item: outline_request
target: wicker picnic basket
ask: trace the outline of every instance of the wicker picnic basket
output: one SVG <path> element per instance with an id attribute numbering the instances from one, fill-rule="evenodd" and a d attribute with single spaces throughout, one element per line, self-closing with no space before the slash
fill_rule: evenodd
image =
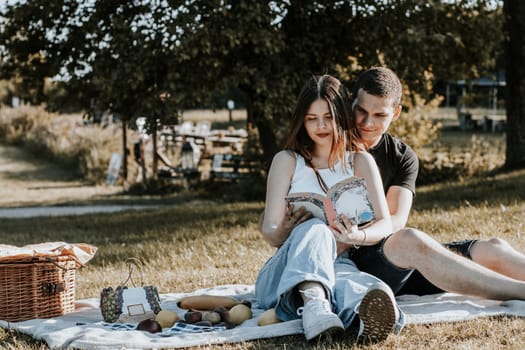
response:
<path id="1" fill-rule="evenodd" d="M 74 311 L 76 261 L 70 256 L 30 257 L 0 261 L 0 320 L 14 322 L 37 318 L 48 318 L 62 315 Z"/>

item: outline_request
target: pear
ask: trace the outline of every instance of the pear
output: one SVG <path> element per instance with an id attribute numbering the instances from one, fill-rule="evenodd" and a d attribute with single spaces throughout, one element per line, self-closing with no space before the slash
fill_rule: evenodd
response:
<path id="1" fill-rule="evenodd" d="M 281 322 L 281 321 L 277 316 L 274 308 L 272 308 L 267 310 L 262 314 L 261 314 L 258 320 L 258 324 L 259 326 L 263 326 Z"/>
<path id="2" fill-rule="evenodd" d="M 234 306 L 229 310 L 229 317 L 228 321 L 233 325 L 235 326 L 240 324 L 245 321 L 251 318 L 252 316 L 251 308 L 248 306 L 244 304 L 238 304 Z"/>
<path id="3" fill-rule="evenodd" d="M 161 326 L 163 328 L 169 328 L 171 327 L 180 319 L 178 315 L 174 312 L 170 310 L 162 310 L 156 315 L 155 319 Z"/>

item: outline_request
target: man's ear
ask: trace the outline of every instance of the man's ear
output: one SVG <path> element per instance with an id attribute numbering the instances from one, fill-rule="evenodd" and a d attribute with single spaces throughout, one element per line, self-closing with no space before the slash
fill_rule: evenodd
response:
<path id="1" fill-rule="evenodd" d="M 398 105 L 394 111 L 394 112 L 393 116 L 392 121 L 394 121 L 398 119 L 400 115 L 402 110 L 402 106 L 400 105 Z"/>

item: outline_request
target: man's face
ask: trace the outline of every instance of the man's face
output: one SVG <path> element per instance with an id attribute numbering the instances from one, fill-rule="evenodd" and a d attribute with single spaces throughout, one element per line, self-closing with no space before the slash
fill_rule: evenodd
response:
<path id="1" fill-rule="evenodd" d="M 370 94 L 361 89 L 360 89 L 356 98 L 353 104 L 353 108 L 356 120 L 356 124 L 361 136 L 361 141 L 365 143 L 367 147 L 373 147 L 380 141 L 382 134 L 386 132 L 389 127 L 391 122 L 395 120 L 399 117 L 401 110 L 401 106 L 394 107 L 394 104 L 391 98 L 378 97 Z"/>

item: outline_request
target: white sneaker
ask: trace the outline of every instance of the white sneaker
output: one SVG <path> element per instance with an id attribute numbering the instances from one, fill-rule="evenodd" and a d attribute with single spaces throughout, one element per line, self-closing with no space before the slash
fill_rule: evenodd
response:
<path id="1" fill-rule="evenodd" d="M 328 300 L 322 297 L 318 296 L 316 292 L 309 289 L 301 292 L 310 299 L 305 305 L 297 310 L 298 315 L 302 316 L 304 333 L 307 340 L 310 340 L 319 336 L 322 334 L 330 334 L 344 331 L 344 327 L 342 322 L 336 314 L 332 312 L 330 304 Z"/>
<path id="2" fill-rule="evenodd" d="M 376 283 L 369 288 L 363 298 L 359 306 L 360 329 L 358 335 L 358 342 L 368 344 L 381 342 L 387 339 L 388 335 L 394 331 L 394 325 L 399 317 L 399 313 L 395 299 L 393 294 L 389 287 L 381 283 Z"/>

